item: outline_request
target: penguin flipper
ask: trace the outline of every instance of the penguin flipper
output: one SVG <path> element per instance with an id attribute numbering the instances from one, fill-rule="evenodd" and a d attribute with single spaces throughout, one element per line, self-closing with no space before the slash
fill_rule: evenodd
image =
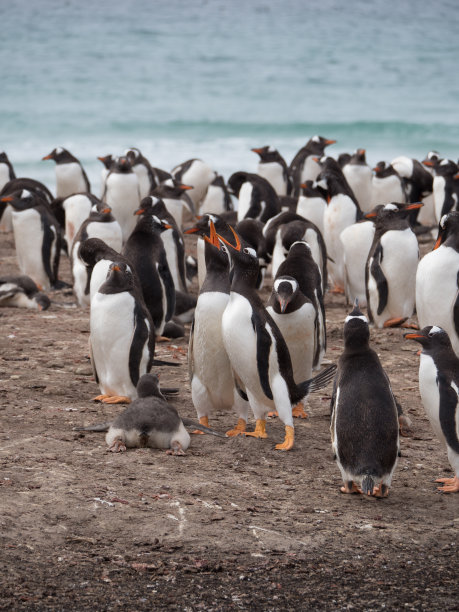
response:
<path id="1" fill-rule="evenodd" d="M 99 384 L 99 379 L 96 368 L 93 354 L 92 347 L 90 339 L 89 338 L 88 344 L 89 346 L 90 360 L 92 367 L 94 378 L 96 383 Z"/>
<path id="2" fill-rule="evenodd" d="M 256 334 L 256 338 L 257 348 L 256 353 L 258 374 L 261 386 L 263 391 L 268 398 L 272 400 L 273 396 L 269 381 L 269 359 L 271 348 L 272 340 L 271 336 L 262 321 L 258 313 L 254 309 L 251 319 L 254 330 Z"/>
<path id="3" fill-rule="evenodd" d="M 145 343 L 149 341 L 149 327 L 147 324 L 147 320 L 144 309 L 141 307 L 140 303 L 136 301 L 134 308 L 134 333 L 131 341 L 131 345 L 129 353 L 129 373 L 131 381 L 136 388 L 140 375 L 140 365 L 145 344 Z"/>
<path id="4" fill-rule="evenodd" d="M 370 267 L 370 271 L 377 285 L 378 297 L 379 297 L 378 302 L 377 314 L 379 315 L 383 312 L 387 305 L 388 297 L 388 283 L 381 267 L 381 263 L 383 258 L 383 250 L 380 242 L 377 246 L 373 255 L 373 260 Z"/>
<path id="5" fill-rule="evenodd" d="M 193 317 L 191 324 L 189 336 L 188 353 L 188 372 L 190 383 L 191 383 L 193 379 L 194 369 L 194 360 L 193 356 L 194 344 L 194 328 L 195 318 Z"/>
<path id="6" fill-rule="evenodd" d="M 455 330 L 457 335 L 459 336 L 459 291 L 458 293 L 453 308 L 453 321 Z M 457 286 L 459 290 L 459 273 L 458 271 L 457 278 Z"/>
<path id="7" fill-rule="evenodd" d="M 437 383 L 439 390 L 440 399 L 439 406 L 439 419 L 441 428 L 449 447 L 455 452 L 459 454 L 459 441 L 456 426 L 456 413 L 458 409 L 458 392 L 446 378 L 442 373 L 438 373 L 437 379 Z"/>
<path id="8" fill-rule="evenodd" d="M 163 281 L 165 289 L 166 295 L 167 310 L 165 320 L 166 322 L 170 320 L 174 314 L 175 308 L 175 288 L 173 279 L 168 265 L 165 251 L 163 250 L 160 257 L 158 264 L 158 272 Z"/>

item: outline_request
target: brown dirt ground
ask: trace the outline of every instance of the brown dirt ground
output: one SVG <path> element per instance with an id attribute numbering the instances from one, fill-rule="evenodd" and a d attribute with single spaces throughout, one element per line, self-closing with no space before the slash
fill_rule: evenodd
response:
<path id="1" fill-rule="evenodd" d="M 437 493 L 434 479 L 451 471 L 445 453 L 429 427 L 418 393 L 416 346 L 403 340 L 401 329 L 372 331 L 372 340 L 391 379 L 392 387 L 415 426 L 412 437 L 401 439 L 402 452 L 388 500 L 341 495 L 339 471 L 333 460 L 329 432 L 330 388 L 310 398 L 309 418 L 296 424 L 296 447 L 289 453 L 274 451 L 274 443 L 283 440 L 283 425 L 274 419 L 268 424 L 269 440 L 239 439 L 222 440 L 211 436 L 194 436 L 186 457 L 166 456 L 165 452 L 143 449 L 120 454 L 106 453 L 103 434 L 72 432 L 74 426 L 107 421 L 122 408 L 94 404 L 90 399 L 98 393 L 87 356 L 88 312 L 78 308 L 63 308 L 75 302 L 70 291 L 53 292 L 54 305 L 44 313 L 5 308 L 0 312 L 0 461 L 0 503 L 1 539 L 0 610 L 200 610 L 287 610 L 402 609 L 458 610 L 458 496 Z M 160 367 L 162 385 L 180 386 L 180 394 L 175 403 L 183 416 L 196 417 L 190 395 L 186 362 L 186 338 L 157 346 L 158 358 L 179 360 L 180 368 Z M 327 296 L 328 358 L 335 362 L 342 349 L 342 324 L 348 310 L 342 297 Z M 0 235 L 0 274 L 17 272 L 12 235 Z M 218 413 L 211 419 L 211 425 L 223 432 L 235 424 L 234 414 Z M 70 281 L 68 262 L 63 258 L 61 278 Z"/>

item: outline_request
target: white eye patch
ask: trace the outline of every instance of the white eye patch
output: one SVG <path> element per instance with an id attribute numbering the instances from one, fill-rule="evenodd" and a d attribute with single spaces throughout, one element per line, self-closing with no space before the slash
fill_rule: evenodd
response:
<path id="1" fill-rule="evenodd" d="M 282 283 L 287 283 L 291 285 L 292 289 L 294 293 L 298 287 L 298 283 L 294 280 L 292 279 L 282 278 L 278 278 L 274 283 L 274 288 L 277 293 L 279 290 L 279 288 Z"/>
<path id="2" fill-rule="evenodd" d="M 351 320 L 354 319 L 358 319 L 366 323 L 368 323 L 368 319 L 363 315 L 357 316 L 348 315 L 345 320 L 345 323 L 347 323 Z"/>

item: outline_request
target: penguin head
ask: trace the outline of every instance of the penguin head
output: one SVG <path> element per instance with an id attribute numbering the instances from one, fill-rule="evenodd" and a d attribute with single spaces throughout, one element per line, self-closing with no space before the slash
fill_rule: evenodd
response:
<path id="1" fill-rule="evenodd" d="M 394 221 L 398 219 L 403 219 L 407 218 L 410 211 L 421 208 L 424 204 L 422 202 L 410 203 L 408 204 L 404 203 L 393 202 L 383 205 L 378 205 L 370 212 L 364 215 L 364 218 L 372 220 L 379 224 L 390 225 L 391 221 Z"/>
<path id="2" fill-rule="evenodd" d="M 435 161 L 434 168 L 436 175 L 446 177 L 453 177 L 458 173 L 459 169 L 457 164 L 453 160 L 447 159 L 443 159 Z"/>
<path id="3" fill-rule="evenodd" d="M 440 348 L 447 348 L 452 350 L 451 342 L 447 333 L 444 329 L 438 326 L 425 326 L 422 330 L 405 334 L 404 335 L 404 339 L 412 339 L 421 344 L 423 352 L 428 354 Z"/>
<path id="4" fill-rule="evenodd" d="M 159 397 L 165 399 L 160 390 L 159 379 L 157 375 L 148 373 L 143 375 L 140 377 L 136 387 L 138 396 L 140 398 L 148 397 L 152 396 Z"/>
<path id="5" fill-rule="evenodd" d="M 429 152 L 426 156 L 424 160 L 422 160 L 422 164 L 428 167 L 432 168 L 435 166 L 436 162 L 440 160 L 440 156 L 439 152 L 433 150 Z"/>
<path id="6" fill-rule="evenodd" d="M 165 209 L 164 203 L 158 198 L 152 195 L 150 195 L 143 198 L 138 209 L 137 208 L 133 214 L 139 216 L 151 211 L 158 203 L 162 202 Z"/>
<path id="7" fill-rule="evenodd" d="M 368 320 L 366 316 L 360 311 L 358 304 L 358 300 L 356 300 L 353 310 L 346 318 L 344 324 L 344 341 L 346 349 L 354 349 L 367 346 L 369 341 L 370 335 Z"/>
<path id="8" fill-rule="evenodd" d="M 366 150 L 361 148 L 355 151 L 355 152 L 349 160 L 351 164 L 358 164 L 362 165 L 366 164 Z"/>
<path id="9" fill-rule="evenodd" d="M 349 163 L 352 157 L 352 155 L 346 152 L 340 153 L 337 159 L 338 163 L 342 169 L 346 164 L 348 164 Z"/>
<path id="10" fill-rule="evenodd" d="M 273 286 L 273 295 L 279 304 L 281 313 L 285 312 L 289 304 L 299 291 L 299 285 L 295 278 L 287 275 L 281 276 L 275 279 Z"/>
<path id="11" fill-rule="evenodd" d="M 277 149 L 270 146 L 265 146 L 260 148 L 252 148 L 251 151 L 258 154 L 261 162 L 266 163 L 277 161 L 284 161 Z"/>
<path id="12" fill-rule="evenodd" d="M 317 197 L 322 197 L 323 199 L 323 193 L 315 186 L 315 182 L 311 180 L 306 181 L 300 185 L 302 191 L 302 195 L 303 195 L 310 198 Z"/>
<path id="13" fill-rule="evenodd" d="M 124 156 L 128 158 L 128 159 L 132 165 L 133 166 L 143 161 L 143 157 L 139 149 L 135 147 L 131 147 L 124 152 Z"/>
<path id="14" fill-rule="evenodd" d="M 317 155 L 321 155 L 327 146 L 331 145 L 336 143 L 336 140 L 328 139 L 318 135 L 313 135 L 315 136 L 311 137 L 306 146 L 312 153 Z"/>
<path id="15" fill-rule="evenodd" d="M 76 158 L 66 149 L 62 147 L 57 147 L 50 153 L 42 158 L 42 160 L 53 160 L 57 164 L 74 162 L 78 162 L 77 158 Z"/>
<path id="16" fill-rule="evenodd" d="M 26 189 L 20 189 L 8 195 L 1 197 L 0 202 L 6 204 L 10 204 L 14 209 L 19 211 L 28 209 L 33 207 L 44 201 L 37 192 L 30 191 Z"/>
<path id="17" fill-rule="evenodd" d="M 188 234 L 197 233 L 202 237 L 209 236 L 211 223 L 213 223 L 217 232 L 223 230 L 227 225 L 219 215 L 207 213 L 206 214 L 199 216 L 194 226 L 191 227 L 184 230 L 184 233 Z"/>
<path id="18" fill-rule="evenodd" d="M 455 236 L 459 235 L 459 211 L 452 211 L 442 216 L 440 220 L 439 225 L 437 239 L 435 244 L 433 250 L 435 250 L 441 246 L 447 239 L 451 235 Z"/>
<path id="19" fill-rule="evenodd" d="M 92 267 L 99 261 L 104 258 L 106 254 L 111 252 L 115 254 L 117 253 L 102 240 L 98 238 L 88 238 L 79 245 L 78 255 L 83 261 L 86 266 Z"/>
<path id="20" fill-rule="evenodd" d="M 115 157 L 109 171 L 125 174 L 131 173 L 133 172 L 132 167 L 132 163 L 130 159 L 126 156 Z"/>
<path id="21" fill-rule="evenodd" d="M 219 234 L 217 234 L 219 240 L 222 244 L 227 246 L 232 260 L 236 266 L 246 274 L 244 275 L 257 278 L 259 269 L 259 263 L 256 250 L 247 242 L 238 235 L 232 226 L 228 226 L 235 240 L 235 244 L 232 243 Z"/>
<path id="22" fill-rule="evenodd" d="M 108 170 L 110 170 L 114 161 L 114 158 L 112 154 L 109 154 L 105 156 L 98 156 L 97 159 L 103 163 L 104 167 Z"/>
<path id="23" fill-rule="evenodd" d="M 49 307 L 51 303 L 49 297 L 45 294 L 41 292 L 37 292 L 33 297 L 33 299 L 37 304 L 37 306 L 39 310 L 47 310 Z"/>
<path id="24" fill-rule="evenodd" d="M 132 269 L 126 262 L 115 261 L 110 264 L 107 274 L 107 280 L 114 289 L 115 287 L 115 292 L 120 291 L 128 290 L 134 286 L 134 279 Z"/>

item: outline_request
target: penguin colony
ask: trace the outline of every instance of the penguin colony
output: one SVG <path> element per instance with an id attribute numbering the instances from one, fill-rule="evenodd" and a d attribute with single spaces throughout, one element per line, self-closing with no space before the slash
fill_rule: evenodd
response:
<path id="1" fill-rule="evenodd" d="M 251 149 L 260 157 L 256 174 L 239 170 L 226 180 L 200 159 L 189 159 L 169 172 L 152 166 L 137 148 L 97 158 L 103 163 L 100 194 L 95 195 L 80 161 L 61 146 L 42 158 L 56 162 L 56 195 L 34 178 L 17 178 L 6 153 L 0 153 L 0 231 L 13 231 L 19 274 L 0 278 L 0 305 L 44 309 L 54 305 L 46 293 L 65 286 L 59 279 L 60 256 L 70 257 L 75 297 L 79 307 L 89 309 L 91 361 L 100 392 L 95 401 L 129 405 L 112 423 L 80 428 L 89 431 L 107 431 L 107 448 L 114 452 L 144 446 L 166 449 L 168 454 L 183 455 L 192 440 L 185 426 L 195 426 L 195 433 L 217 433 L 208 426 L 214 411 L 234 411 L 237 422 L 222 437 L 268 438 L 267 416 L 277 415 L 285 426 L 285 437 L 274 449 L 288 452 L 295 444 L 294 417 L 308 418 L 305 409 L 308 394 L 333 383 L 330 432 L 333 452 L 343 480 L 342 492 L 387 497 L 407 423 L 377 353 L 371 348 L 370 331 L 399 326 L 412 329 L 404 336 L 421 344 L 419 375 L 420 396 L 435 434 L 444 445 L 454 476 L 438 478 L 443 493 L 459 492 L 459 165 L 431 150 L 422 162 L 402 156 L 369 168 L 363 148 L 331 158 L 324 150 L 336 141 L 314 135 L 288 165 L 277 150 L 269 146 Z M 199 423 L 180 417 L 152 370 L 156 365 L 174 366 L 155 359 L 155 342 L 185 334 L 184 324 L 191 323 L 188 357 L 191 392 Z M 342 294 L 350 310 L 343 327 L 344 351 L 335 365 L 326 360 L 327 340 L 324 294 L 328 291 Z M 437 238 L 434 249 L 419 262 L 418 237 L 429 233 Z M 184 234 L 198 235 L 197 260 L 191 262 L 185 250 Z M 192 291 L 192 267 L 199 277 L 199 295 Z M 266 304 L 259 291 L 265 282 L 272 290 Z M 253 431 L 248 424 L 252 414 L 256 421 Z M 421 329 L 412 318 L 416 311 Z"/>

